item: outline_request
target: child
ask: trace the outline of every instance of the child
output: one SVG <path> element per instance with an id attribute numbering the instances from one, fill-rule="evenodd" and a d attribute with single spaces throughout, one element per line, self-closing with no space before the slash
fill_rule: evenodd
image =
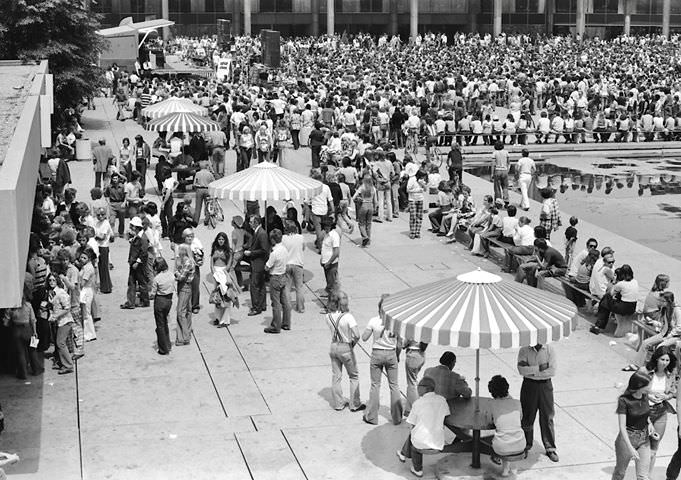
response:
<path id="1" fill-rule="evenodd" d="M 565 260 L 568 266 L 571 264 L 574 253 L 574 248 L 576 243 L 577 237 L 577 229 L 575 228 L 578 223 L 578 217 L 572 216 L 569 220 L 570 226 L 566 228 L 565 233 L 566 240 L 565 249 Z"/>

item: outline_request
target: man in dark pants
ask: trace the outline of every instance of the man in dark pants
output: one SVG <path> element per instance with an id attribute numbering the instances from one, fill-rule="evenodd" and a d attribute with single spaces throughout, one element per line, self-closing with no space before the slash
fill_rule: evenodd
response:
<path id="1" fill-rule="evenodd" d="M 92 150 L 93 158 L 93 162 L 95 174 L 95 187 L 100 188 L 102 184 L 102 179 L 106 174 L 109 164 L 114 158 L 112 150 L 106 143 L 105 138 L 100 138 L 97 146 Z"/>
<path id="2" fill-rule="evenodd" d="M 320 155 L 321 149 L 325 139 L 324 133 L 321 129 L 322 125 L 320 123 L 316 123 L 314 128 L 311 132 L 309 136 L 309 143 L 311 150 L 311 159 L 313 168 L 319 168 L 320 164 Z"/>
<path id="3" fill-rule="evenodd" d="M 135 138 L 136 143 L 134 148 L 135 158 L 135 168 L 141 175 L 141 183 L 143 192 L 144 192 L 146 183 L 146 176 L 147 166 L 149 165 L 151 156 L 151 150 L 148 144 L 146 143 L 141 135 L 137 135 Z M 141 194 L 142 198 L 145 195 Z"/>
<path id="4" fill-rule="evenodd" d="M 128 257 L 129 271 L 127 295 L 127 301 L 119 307 L 123 309 L 134 309 L 136 305 L 136 296 L 137 290 L 139 288 L 141 307 L 149 307 L 148 284 L 148 280 L 146 272 L 146 268 L 148 255 L 148 240 L 146 235 L 144 234 L 142 221 L 138 216 L 131 219 L 129 227 L 131 231 L 132 237 L 130 241 L 129 255 Z"/>
<path id="5" fill-rule="evenodd" d="M 169 237 L 169 226 L 173 218 L 173 205 L 174 207 L 173 193 L 179 185 L 178 181 L 174 177 L 170 177 L 163 180 L 162 199 L 162 206 L 160 214 L 160 218 L 162 226 L 162 237 L 165 238 Z"/>
<path id="6" fill-rule="evenodd" d="M 670 461 L 666 471 L 666 480 L 677 480 L 678 477 L 681 470 L 681 432 L 677 427 L 678 446 Z M 681 395 L 677 395 L 676 403 L 676 407 L 677 415 L 681 416 Z"/>
<path id="7" fill-rule="evenodd" d="M 253 234 L 249 246 L 244 252 L 245 259 L 249 260 L 251 267 L 250 287 L 251 307 L 248 316 L 258 315 L 266 310 L 266 295 L 265 264 L 268 259 L 270 251 L 270 247 L 267 233 L 261 225 L 262 221 L 260 216 L 255 215 L 250 218 L 250 225 L 254 233 Z"/>
<path id="8" fill-rule="evenodd" d="M 156 276 L 152 279 L 150 289 L 150 298 L 154 300 L 154 315 L 156 326 L 156 330 L 158 349 L 157 353 L 160 355 L 169 355 L 171 348 L 168 325 L 168 316 L 172 306 L 172 299 L 175 288 L 175 278 L 173 273 L 169 272 L 167 262 L 161 257 L 157 257 L 154 262 L 154 269 Z"/>
<path id="9" fill-rule="evenodd" d="M 554 425 L 553 421 L 554 413 L 553 387 L 551 379 L 555 374 L 557 365 L 555 353 L 551 345 L 538 344 L 521 348 L 519 352 L 517 365 L 519 373 L 524 377 L 521 389 L 520 398 L 522 413 L 521 424 L 525 434 L 527 452 L 532 448 L 533 440 L 534 423 L 538 411 L 542 439 L 547 455 L 551 461 L 558 462 L 559 458 L 556 452 Z"/>

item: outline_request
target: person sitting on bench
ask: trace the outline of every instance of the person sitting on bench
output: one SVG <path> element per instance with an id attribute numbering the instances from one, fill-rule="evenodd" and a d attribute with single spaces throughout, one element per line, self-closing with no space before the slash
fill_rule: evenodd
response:
<path id="1" fill-rule="evenodd" d="M 411 458 L 412 464 L 410 471 L 417 477 L 423 477 L 423 453 L 448 453 L 455 435 L 444 427 L 444 418 L 450 414 L 450 409 L 444 397 L 435 393 L 435 380 L 425 376 L 419 383 L 417 387 L 420 397 L 413 403 L 410 414 L 406 421 L 411 424 L 412 428 L 401 450 L 396 451 L 398 459 L 404 463 L 407 458 Z"/>

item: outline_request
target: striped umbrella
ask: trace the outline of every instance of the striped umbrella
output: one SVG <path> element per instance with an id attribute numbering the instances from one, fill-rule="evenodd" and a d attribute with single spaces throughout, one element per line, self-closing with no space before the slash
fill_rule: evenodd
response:
<path id="1" fill-rule="evenodd" d="M 209 111 L 205 108 L 195 104 L 189 99 L 174 97 L 172 97 L 161 102 L 148 106 L 141 110 L 142 116 L 154 119 L 163 117 L 172 113 L 190 113 L 201 116 L 207 116 Z"/>
<path id="2" fill-rule="evenodd" d="M 448 345 L 469 348 L 511 348 L 552 342 L 569 335 L 576 324 L 577 314 L 573 303 L 560 296 L 516 282 L 502 282 L 500 276 L 479 270 L 450 279 L 442 280 L 391 295 L 384 300 L 381 312 L 389 329 L 404 338 L 441 345 Z"/>
<path id="3" fill-rule="evenodd" d="M 220 124 L 207 118 L 190 113 L 172 113 L 160 118 L 155 119 L 147 123 L 146 128 L 148 130 L 163 132 L 183 132 L 187 133 L 194 132 L 217 131 L 220 130 Z"/>
<path id="4" fill-rule="evenodd" d="M 264 162 L 213 182 L 209 186 L 209 194 L 218 198 L 236 200 L 282 200 L 287 199 L 298 200 L 318 194 L 322 189 L 322 183 L 313 179 L 281 167 L 269 162 Z"/>
<path id="5" fill-rule="evenodd" d="M 454 279 L 446 279 L 410 289 L 386 297 L 382 303 L 380 313 L 388 329 L 403 338 L 428 343 L 476 349 L 476 403 L 479 396 L 479 348 L 500 349 L 545 344 L 567 337 L 576 326 L 578 315 L 573 303 L 560 296 L 516 282 L 503 282 L 501 277 L 479 269 L 458 276 Z"/>

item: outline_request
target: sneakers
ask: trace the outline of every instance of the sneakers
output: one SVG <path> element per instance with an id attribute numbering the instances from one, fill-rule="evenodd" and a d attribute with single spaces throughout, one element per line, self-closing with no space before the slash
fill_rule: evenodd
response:
<path id="1" fill-rule="evenodd" d="M 423 470 L 417 470 L 412 466 L 410 469 L 411 473 L 415 475 L 415 476 L 420 478 L 421 477 L 423 476 Z"/>
<path id="2" fill-rule="evenodd" d="M 400 450 L 398 450 L 397 449 L 396 454 L 400 462 L 405 463 L 406 459 L 406 457 L 402 454 Z"/>
<path id="3" fill-rule="evenodd" d="M 559 458 L 556 452 L 554 451 L 550 451 L 546 452 L 547 457 L 551 460 L 551 461 L 556 463 L 559 462 Z"/>
<path id="4" fill-rule="evenodd" d="M 361 411 L 366 410 L 366 404 L 361 403 L 358 407 L 354 408 L 351 408 L 350 411 L 353 412 Z"/>

